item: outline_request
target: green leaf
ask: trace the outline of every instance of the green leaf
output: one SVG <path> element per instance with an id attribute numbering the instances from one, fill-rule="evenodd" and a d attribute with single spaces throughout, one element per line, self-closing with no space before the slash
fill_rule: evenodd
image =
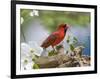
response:
<path id="1" fill-rule="evenodd" d="M 39 69 L 39 66 L 36 64 L 34 64 L 33 67 L 33 69 Z"/>
<path id="2" fill-rule="evenodd" d="M 69 43 L 71 41 L 67 39 L 67 43 Z"/>
<path id="3" fill-rule="evenodd" d="M 63 48 L 63 45 L 58 45 L 60 46 L 56 46 L 56 50 L 60 50 L 58 49 Z"/>
<path id="4" fill-rule="evenodd" d="M 32 60 L 33 62 L 40 57 L 36 55 L 34 56 L 33 56 Z"/>
<path id="5" fill-rule="evenodd" d="M 73 37 L 74 42 L 75 41 L 77 41 L 79 40 L 75 37 Z"/>
<path id="6" fill-rule="evenodd" d="M 28 60 L 26 59 L 25 58 L 24 63 L 28 63 Z"/>
<path id="7" fill-rule="evenodd" d="M 73 37 L 73 44 L 76 44 L 78 41 L 79 40 L 75 37 Z"/>
<path id="8" fill-rule="evenodd" d="M 73 44 L 70 44 L 70 50 L 73 51 L 74 49 L 74 48 Z"/>
<path id="9" fill-rule="evenodd" d="M 53 50 L 49 52 L 48 55 L 48 56 L 52 56 L 57 55 L 57 54 L 58 53 Z"/>
<path id="10" fill-rule="evenodd" d="M 67 41 L 68 44 L 70 41 L 70 36 L 68 35 L 66 42 Z"/>
<path id="11" fill-rule="evenodd" d="M 32 58 L 33 63 L 36 59 L 37 58 Z"/>

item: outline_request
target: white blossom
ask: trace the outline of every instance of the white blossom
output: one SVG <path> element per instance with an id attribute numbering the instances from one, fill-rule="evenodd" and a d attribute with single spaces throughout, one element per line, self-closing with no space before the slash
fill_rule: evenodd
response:
<path id="1" fill-rule="evenodd" d="M 29 42 L 28 44 L 26 43 L 21 43 L 21 69 L 24 70 L 32 69 L 33 65 L 34 65 L 34 61 L 31 60 L 33 59 L 37 56 L 35 55 L 40 56 L 42 55 L 40 54 L 44 51 L 43 50 L 40 46 L 38 46 L 36 42 Z"/>
<path id="2" fill-rule="evenodd" d="M 24 20 L 24 19 L 25 18 L 21 17 L 21 24 L 23 24 Z"/>
<path id="3" fill-rule="evenodd" d="M 39 16 L 39 14 L 38 10 L 32 10 L 34 11 L 30 12 L 30 16 Z"/>

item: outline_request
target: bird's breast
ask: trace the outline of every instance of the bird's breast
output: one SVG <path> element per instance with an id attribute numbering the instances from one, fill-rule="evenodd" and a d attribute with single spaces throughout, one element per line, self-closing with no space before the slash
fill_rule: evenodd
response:
<path id="1" fill-rule="evenodd" d="M 52 45 L 53 46 L 54 46 L 58 44 L 64 39 L 65 35 L 63 32 L 59 32 L 58 36 L 56 37 L 58 37 Z"/>

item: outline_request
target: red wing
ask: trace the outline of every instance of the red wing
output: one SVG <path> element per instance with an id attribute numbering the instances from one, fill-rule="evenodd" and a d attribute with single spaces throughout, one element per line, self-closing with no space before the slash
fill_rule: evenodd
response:
<path id="1" fill-rule="evenodd" d="M 52 34 L 43 42 L 44 43 L 40 46 L 46 48 L 53 44 L 57 38 L 58 36 L 58 34 Z"/>

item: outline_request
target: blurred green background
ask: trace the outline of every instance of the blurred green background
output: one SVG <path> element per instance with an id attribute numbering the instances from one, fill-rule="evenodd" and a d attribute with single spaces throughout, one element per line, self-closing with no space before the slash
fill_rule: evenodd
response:
<path id="1" fill-rule="evenodd" d="M 88 12 L 78 12 L 64 11 L 52 11 L 42 10 L 38 10 L 38 13 L 39 17 L 37 16 L 30 16 L 30 13 L 34 11 L 31 9 L 21 9 L 20 13 L 21 11 L 21 18 L 22 16 L 24 20 L 24 24 L 23 22 L 22 26 L 26 25 L 32 21 L 32 18 L 34 20 L 38 18 L 42 21 L 41 22 L 44 26 L 44 27 L 48 28 L 51 32 L 55 30 L 59 24 L 63 23 L 67 23 L 71 25 L 72 26 L 79 26 L 84 27 L 89 26 L 90 22 L 90 13 Z"/>

